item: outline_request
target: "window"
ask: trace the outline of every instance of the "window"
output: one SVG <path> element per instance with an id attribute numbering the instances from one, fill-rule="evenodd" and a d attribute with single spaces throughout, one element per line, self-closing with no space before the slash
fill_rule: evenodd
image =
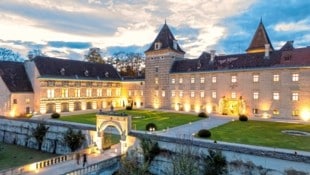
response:
<path id="1" fill-rule="evenodd" d="M 155 42 L 154 48 L 155 50 L 159 50 L 161 47 L 161 43 L 159 42 Z"/>
<path id="2" fill-rule="evenodd" d="M 75 86 L 80 87 L 81 86 L 81 82 L 75 82 Z"/>
<path id="3" fill-rule="evenodd" d="M 128 92 L 128 96 L 132 96 L 132 91 L 130 89 Z"/>
<path id="4" fill-rule="evenodd" d="M 175 78 L 172 78 L 171 81 L 172 84 L 175 84 Z"/>
<path id="5" fill-rule="evenodd" d="M 121 96 L 121 90 L 122 89 L 118 88 L 116 90 L 116 96 Z"/>
<path id="6" fill-rule="evenodd" d="M 273 100 L 279 100 L 280 97 L 278 92 L 274 92 L 273 95 Z"/>
<path id="7" fill-rule="evenodd" d="M 255 99 L 255 100 L 259 98 L 259 92 L 253 92 L 253 99 Z"/>
<path id="8" fill-rule="evenodd" d="M 97 89 L 97 96 L 100 97 L 102 96 L 102 89 Z"/>
<path id="9" fill-rule="evenodd" d="M 183 91 L 181 91 L 183 90 L 179 91 L 179 97 L 183 97 Z"/>
<path id="10" fill-rule="evenodd" d="M 63 98 L 67 98 L 68 96 L 68 89 L 67 88 L 63 88 L 61 92 L 61 97 Z"/>
<path id="11" fill-rule="evenodd" d="M 141 96 L 143 96 L 143 90 L 141 90 L 140 93 Z"/>
<path id="12" fill-rule="evenodd" d="M 212 79 L 212 83 L 216 83 L 217 81 L 217 80 L 216 76 L 213 76 Z"/>
<path id="13" fill-rule="evenodd" d="M 235 99 L 236 97 L 236 92 L 232 92 L 231 94 L 231 98 Z"/>
<path id="14" fill-rule="evenodd" d="M 279 74 L 274 74 L 273 76 L 273 80 L 274 82 L 278 82 L 280 77 L 279 78 Z"/>
<path id="15" fill-rule="evenodd" d="M 137 90 L 134 90 L 134 96 L 137 96 Z"/>
<path id="16" fill-rule="evenodd" d="M 86 97 L 91 97 L 92 95 L 92 89 L 86 89 Z"/>
<path id="17" fill-rule="evenodd" d="M 13 99 L 13 104 L 17 104 L 17 99 Z"/>
<path id="18" fill-rule="evenodd" d="M 200 93 L 200 97 L 203 98 L 205 97 L 205 95 L 204 91 L 201 91 Z"/>
<path id="19" fill-rule="evenodd" d="M 50 88 L 51 87 L 55 85 L 55 82 L 53 81 L 48 81 L 47 84 Z"/>
<path id="20" fill-rule="evenodd" d="M 156 65 L 155 70 L 156 73 L 157 71 L 158 73 L 159 69 Z"/>
<path id="21" fill-rule="evenodd" d="M 159 91 L 157 90 L 155 90 L 155 96 L 158 97 L 159 95 Z"/>
<path id="22" fill-rule="evenodd" d="M 293 92 L 292 95 L 292 101 L 298 101 L 299 100 L 299 96 L 298 92 Z"/>
<path id="23" fill-rule="evenodd" d="M 163 89 L 162 93 L 162 97 L 165 97 L 165 91 Z"/>
<path id="24" fill-rule="evenodd" d="M 108 97 L 112 96 L 112 89 L 107 89 L 107 96 L 110 96 Z"/>
<path id="25" fill-rule="evenodd" d="M 155 77 L 155 84 L 158 84 L 158 77 Z"/>
<path id="26" fill-rule="evenodd" d="M 191 77 L 191 83 L 195 83 L 195 78 L 193 77 Z"/>
<path id="27" fill-rule="evenodd" d="M 216 99 L 217 97 L 216 91 L 212 91 L 212 95 L 211 95 L 213 99 Z"/>
<path id="28" fill-rule="evenodd" d="M 177 40 L 173 40 L 173 47 L 176 51 L 177 47 Z"/>
<path id="29" fill-rule="evenodd" d="M 254 74 L 253 77 L 253 82 L 258 82 L 259 80 L 259 75 L 258 74 Z"/>
<path id="30" fill-rule="evenodd" d="M 299 81 L 299 74 L 298 73 L 294 73 L 293 75 L 292 73 L 292 81 L 296 82 Z"/>
<path id="31" fill-rule="evenodd" d="M 47 98 L 54 98 L 55 92 L 54 94 L 54 89 L 47 89 Z"/>
<path id="32" fill-rule="evenodd" d="M 278 109 L 274 109 L 273 112 L 274 115 L 279 115 L 280 114 Z"/>
<path id="33" fill-rule="evenodd" d="M 171 91 L 171 96 L 174 97 L 176 96 L 174 95 L 176 95 L 174 90 Z"/>
<path id="34" fill-rule="evenodd" d="M 68 86 L 69 84 L 69 82 L 67 81 L 63 81 L 62 84 L 64 86 Z"/>
<path id="35" fill-rule="evenodd" d="M 299 116 L 299 110 L 293 110 L 292 112 L 292 116 Z"/>
<path id="36" fill-rule="evenodd" d="M 179 84 L 182 84 L 183 82 L 183 78 L 179 78 Z"/>
<path id="37" fill-rule="evenodd" d="M 237 76 L 236 75 L 232 75 L 231 77 L 231 81 L 232 83 L 236 83 L 237 81 Z"/>
<path id="38" fill-rule="evenodd" d="M 195 97 L 195 92 L 193 91 L 190 92 L 190 97 L 193 98 Z"/>
<path id="39" fill-rule="evenodd" d="M 205 78 L 204 77 L 200 77 L 200 83 L 205 83 Z"/>
<path id="40" fill-rule="evenodd" d="M 80 89 L 75 89 L 74 93 L 75 95 L 75 97 L 80 97 Z"/>
<path id="41" fill-rule="evenodd" d="M 30 103 L 30 99 L 28 98 L 25 99 L 26 104 L 29 104 Z"/>

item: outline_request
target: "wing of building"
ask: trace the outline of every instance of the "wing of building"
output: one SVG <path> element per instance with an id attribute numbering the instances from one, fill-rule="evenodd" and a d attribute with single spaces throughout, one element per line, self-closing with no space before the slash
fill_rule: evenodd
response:
<path id="1" fill-rule="evenodd" d="M 39 113 L 66 112 L 81 110 L 99 109 L 106 110 L 112 106 L 121 108 L 130 105 L 136 108 L 144 107 L 158 109 L 167 109 L 181 111 L 207 112 L 222 115 L 230 115 L 237 116 L 243 113 L 250 116 L 291 118 L 310 117 L 310 47 L 300 48 L 294 48 L 293 41 L 288 41 L 278 50 L 274 49 L 267 32 L 261 20 L 250 42 L 244 53 L 228 55 L 218 55 L 215 50 L 204 52 L 196 59 L 184 59 L 185 52 L 181 47 L 166 23 L 162 27 L 155 39 L 145 53 L 146 57 L 145 66 L 145 77 L 132 78 L 121 77 L 111 65 L 46 57 L 37 57 L 24 63 L 0 62 L 1 87 L 1 109 L 0 114 L 16 116 L 33 112 Z"/>

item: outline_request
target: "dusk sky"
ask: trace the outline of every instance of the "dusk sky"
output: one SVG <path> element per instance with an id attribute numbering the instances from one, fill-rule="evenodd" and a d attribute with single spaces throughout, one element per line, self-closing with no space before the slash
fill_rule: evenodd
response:
<path id="1" fill-rule="evenodd" d="M 137 52 L 143 53 L 155 38 L 166 19 L 167 23 L 186 54 L 187 58 L 196 58 L 204 51 L 215 49 L 218 54 L 243 53 L 249 44 L 261 18 L 265 26 L 273 45 L 277 49 L 289 40 L 294 40 L 294 47 L 305 47 L 310 45 L 310 0 L 304 0 L 177 0 L 98 0 L 0 0 L 0 47 L 8 48 L 20 53 L 25 57 L 30 49 L 41 49 L 46 55 L 81 60 L 90 47 L 98 47 L 102 49 L 104 55 L 108 55 L 118 51 Z"/>

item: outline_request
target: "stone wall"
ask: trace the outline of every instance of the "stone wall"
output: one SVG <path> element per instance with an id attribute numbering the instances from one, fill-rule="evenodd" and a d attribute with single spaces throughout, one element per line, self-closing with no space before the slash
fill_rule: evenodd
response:
<path id="1" fill-rule="evenodd" d="M 53 122 L 42 121 L 25 119 L 12 119 L 4 118 L 0 117 L 0 142 L 2 142 L 10 144 L 14 144 L 26 147 L 35 149 L 39 149 L 39 145 L 35 138 L 34 138 L 32 134 L 34 129 L 36 128 L 38 124 L 43 123 L 49 128 L 43 140 L 42 146 L 41 146 L 40 150 L 47 152 L 58 154 L 66 154 L 71 152 L 70 148 L 67 145 L 63 138 L 69 127 L 75 130 L 82 130 L 82 133 L 85 135 L 86 139 L 82 147 L 84 148 L 93 143 L 91 135 L 95 132 L 95 126 L 93 127 L 72 125 L 70 124 L 64 124 Z"/>
<path id="2" fill-rule="evenodd" d="M 290 152 L 260 147 L 235 145 L 234 144 L 208 141 L 194 138 L 188 139 L 173 138 L 154 134 L 148 134 L 134 131 L 130 133 L 130 135 L 138 138 L 148 138 L 152 140 L 157 141 L 161 150 L 164 150 L 164 155 L 163 153 L 155 157 L 149 169 L 153 174 L 165 174 L 169 169 L 171 170 L 173 165 L 173 161 L 172 157 L 183 147 L 189 147 L 193 150 L 193 154 L 196 154 L 197 159 L 200 163 L 199 167 L 200 171 L 198 172 L 203 172 L 203 158 L 208 154 L 208 149 L 216 150 L 220 150 L 226 158 L 228 162 L 228 168 L 229 174 L 264 174 L 281 175 L 290 174 L 287 172 L 296 173 L 302 173 L 310 172 L 310 156 L 308 153 L 295 151 Z M 130 156 L 135 153 L 139 154 L 138 157 L 142 158 L 142 151 L 138 141 L 128 150 Z M 169 154 L 165 154 L 165 153 L 169 152 Z"/>

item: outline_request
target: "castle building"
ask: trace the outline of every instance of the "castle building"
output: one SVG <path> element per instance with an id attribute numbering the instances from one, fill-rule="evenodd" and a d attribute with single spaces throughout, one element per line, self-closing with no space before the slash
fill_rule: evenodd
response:
<path id="1" fill-rule="evenodd" d="M 155 39 L 145 53 L 146 57 L 145 64 L 145 79 L 122 78 L 112 65 L 61 59 L 39 56 L 24 63 L 19 63 L 0 61 L 0 68 L 0 115 L 13 116 L 24 115 L 30 113 L 41 113 L 66 112 L 91 109 L 105 110 L 113 107 L 120 108 L 130 105 L 136 108 L 143 108 L 166 109 L 180 111 L 205 112 L 231 116 L 245 115 L 263 117 L 277 117 L 293 119 L 310 119 L 310 47 L 300 48 L 293 48 L 293 41 L 288 41 L 278 50 L 274 49 L 262 21 L 261 20 L 245 54 L 217 55 L 215 50 L 204 52 L 196 59 L 188 59 L 184 57 L 185 53 L 182 49 L 166 23 L 165 23 Z"/>

